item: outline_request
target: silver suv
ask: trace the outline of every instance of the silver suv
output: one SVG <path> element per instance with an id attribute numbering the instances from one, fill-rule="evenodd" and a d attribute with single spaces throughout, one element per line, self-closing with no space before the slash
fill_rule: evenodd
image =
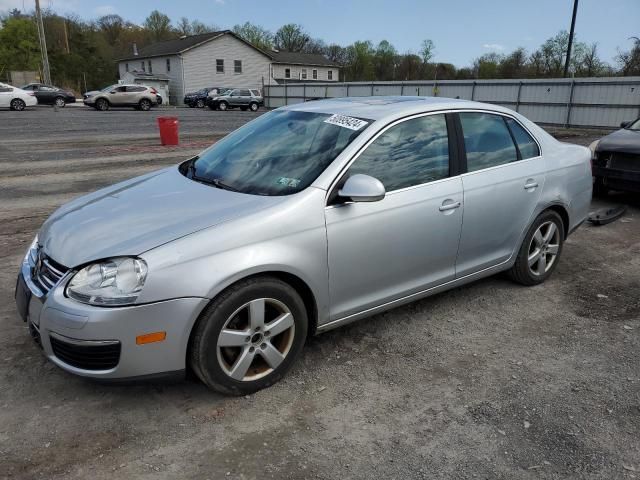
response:
<path id="1" fill-rule="evenodd" d="M 138 110 L 146 111 L 150 110 L 152 106 L 158 105 L 158 93 L 155 88 L 136 84 L 129 85 L 116 84 L 107 87 L 99 91 L 85 92 L 83 102 L 85 105 L 93 107 L 101 111 L 105 111 L 112 107 L 132 107 Z"/>
<path id="2" fill-rule="evenodd" d="M 15 296 L 20 314 L 50 360 L 67 371 L 87 377 L 114 379 L 191 370 L 208 386 L 231 394 L 247 394 L 275 383 L 288 371 L 309 336 L 505 270 L 518 284 L 537 285 L 549 278 L 560 261 L 565 240 L 587 217 L 592 191 L 589 149 L 560 142 L 516 112 L 500 106 L 434 97 L 361 97 L 302 103 L 267 112 L 184 163 L 137 177 L 70 201 L 47 218 L 24 258 Z M 524 293 L 514 289 L 513 302 Z"/>
<path id="3" fill-rule="evenodd" d="M 212 109 L 226 110 L 234 108 L 239 108 L 244 111 L 249 110 L 256 112 L 264 103 L 264 100 L 259 90 L 253 89 L 231 89 L 215 97 L 210 100 L 210 105 Z"/>

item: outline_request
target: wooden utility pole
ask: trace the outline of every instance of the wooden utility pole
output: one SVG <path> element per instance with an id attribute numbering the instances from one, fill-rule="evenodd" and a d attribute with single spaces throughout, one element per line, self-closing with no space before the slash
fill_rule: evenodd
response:
<path id="1" fill-rule="evenodd" d="M 68 36 L 68 27 L 66 21 L 66 19 L 63 19 L 64 34 L 65 48 L 66 54 L 68 54 L 70 53 Z"/>
<path id="2" fill-rule="evenodd" d="M 568 72 L 570 63 L 572 47 L 574 35 L 575 26 L 578 4 L 578 0 L 574 0 L 573 11 L 567 50 L 564 69 L 564 75 L 565 79 L 568 75 Z"/>
<path id="3" fill-rule="evenodd" d="M 43 82 L 47 84 L 51 84 L 51 80 L 46 41 L 42 17 L 39 0 L 35 0 L 35 4 L 36 16 L 40 45 L 42 61 L 43 71 Z"/>

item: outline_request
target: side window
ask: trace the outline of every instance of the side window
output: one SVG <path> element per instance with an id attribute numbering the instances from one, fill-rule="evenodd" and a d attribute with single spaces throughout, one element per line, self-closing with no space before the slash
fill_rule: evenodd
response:
<path id="1" fill-rule="evenodd" d="M 303 79 L 307 79 L 307 70 L 306 68 L 302 68 L 301 78 Z"/>
<path id="2" fill-rule="evenodd" d="M 166 71 L 169 72 L 171 71 L 171 61 L 168 57 L 166 60 Z"/>
<path id="3" fill-rule="evenodd" d="M 141 68 L 142 72 L 143 72 L 147 71 L 145 69 L 145 63 L 143 60 L 141 63 Z"/>
<path id="4" fill-rule="evenodd" d="M 517 157 L 517 151 L 503 117 L 499 115 L 471 112 L 459 114 L 463 132 L 467 159 L 467 170 L 471 172 L 516 161 Z"/>
<path id="5" fill-rule="evenodd" d="M 317 69 L 313 69 L 312 72 L 312 78 L 314 79 L 318 79 L 318 71 Z"/>
<path id="6" fill-rule="evenodd" d="M 355 161 L 348 170 L 347 177 L 354 174 L 364 174 L 372 176 L 380 180 L 384 185 L 386 190 L 390 191 L 421 184 L 449 177 L 449 160 L 448 137 L 445 116 L 441 114 L 435 114 L 407 120 L 390 128 L 382 134 L 372 143 L 366 149 Z"/>
<path id="7" fill-rule="evenodd" d="M 216 59 L 216 73 L 222 74 L 223 72 L 224 74 L 224 60 L 222 59 Z"/>
<path id="8" fill-rule="evenodd" d="M 0 86 L 0 93 L 8 93 L 13 91 L 14 90 L 10 87 L 6 86 Z"/>
<path id="9" fill-rule="evenodd" d="M 260 92 L 257 90 L 251 90 L 251 95 L 255 97 L 259 97 L 260 96 Z"/>
<path id="10" fill-rule="evenodd" d="M 148 69 L 149 73 L 153 73 L 152 64 L 151 60 L 149 60 L 148 63 Z"/>
<path id="11" fill-rule="evenodd" d="M 334 71 L 330 70 L 327 72 L 328 78 L 327 76 L 328 80 L 332 80 L 333 78 L 333 72 Z"/>
<path id="12" fill-rule="evenodd" d="M 534 140 L 524 128 L 516 121 L 510 118 L 505 118 L 506 121 L 514 137 L 522 158 L 523 159 L 533 158 L 539 156 L 540 152 L 538 146 Z"/>
<path id="13" fill-rule="evenodd" d="M 240 60 L 234 60 L 234 73 L 239 74 L 243 73 L 242 72 L 242 61 Z"/>
<path id="14" fill-rule="evenodd" d="M 289 68 L 285 68 L 285 78 L 291 78 L 291 69 Z"/>
<path id="15" fill-rule="evenodd" d="M 127 63 L 125 63 L 125 71 L 128 72 L 129 72 L 129 64 Z"/>
<path id="16" fill-rule="evenodd" d="M 115 92 L 120 93 L 127 91 L 125 86 L 119 86 L 114 89 Z"/>

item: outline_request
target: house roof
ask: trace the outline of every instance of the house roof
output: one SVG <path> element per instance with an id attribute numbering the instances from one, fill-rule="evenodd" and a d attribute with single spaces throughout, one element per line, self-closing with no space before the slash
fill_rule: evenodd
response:
<path id="1" fill-rule="evenodd" d="M 324 66 L 338 66 L 333 62 L 320 54 L 311 54 L 298 52 L 282 51 L 273 51 L 264 52 L 273 59 L 274 63 L 291 64 L 311 65 Z"/>
<path id="2" fill-rule="evenodd" d="M 160 42 L 140 48 L 137 56 L 132 55 L 118 60 L 122 61 L 161 56 L 176 55 L 205 43 L 223 35 L 231 35 L 269 58 L 276 63 L 305 65 L 328 66 L 339 67 L 333 62 L 332 62 L 320 54 L 312 54 L 286 51 L 262 50 L 254 46 L 230 30 L 225 30 L 195 35 Z"/>

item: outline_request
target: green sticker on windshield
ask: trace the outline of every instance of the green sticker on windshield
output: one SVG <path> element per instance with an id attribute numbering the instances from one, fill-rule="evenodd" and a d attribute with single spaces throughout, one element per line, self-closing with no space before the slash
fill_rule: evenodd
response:
<path id="1" fill-rule="evenodd" d="M 293 188 L 295 188 L 300 184 L 300 180 L 298 179 L 285 177 L 281 177 L 277 180 L 277 184 Z"/>

